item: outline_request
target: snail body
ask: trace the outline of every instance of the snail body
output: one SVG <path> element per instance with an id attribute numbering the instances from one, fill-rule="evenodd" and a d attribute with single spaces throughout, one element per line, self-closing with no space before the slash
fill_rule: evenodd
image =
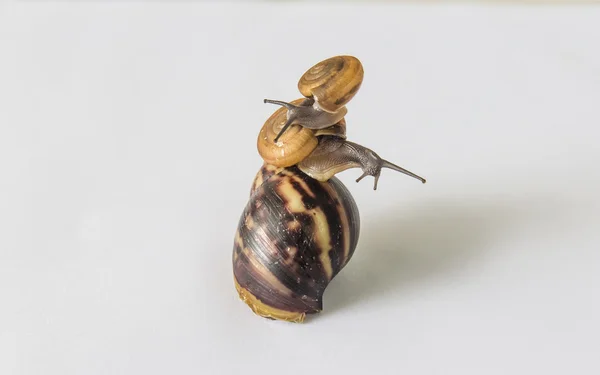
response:
<path id="1" fill-rule="evenodd" d="M 363 172 L 356 182 L 373 175 L 375 190 L 382 168 L 395 170 L 425 182 L 422 178 L 382 158 L 372 150 L 348 140 L 346 134 L 346 105 L 354 96 L 362 84 L 363 69 L 359 60 L 351 56 L 336 56 L 318 63 L 304 73 L 297 84 L 303 97 L 290 102 L 265 99 L 265 103 L 281 105 L 265 122 L 258 135 L 257 148 L 264 163 L 254 179 L 249 200 L 239 220 L 234 242 L 233 261 L 234 284 L 240 297 L 256 314 L 268 318 L 302 323 L 307 314 L 319 313 L 323 307 L 323 294 L 328 284 L 349 262 L 357 246 L 360 229 L 360 218 L 356 203 L 349 191 L 334 175 L 351 168 L 360 168 Z"/>
<path id="2" fill-rule="evenodd" d="M 281 107 L 272 114 L 264 124 L 259 133 L 257 143 L 258 152 L 266 163 L 279 167 L 288 167 L 298 163 L 310 155 L 317 147 L 319 143 L 318 137 L 325 135 L 332 135 L 341 138 L 345 138 L 346 127 L 345 120 L 342 118 L 330 126 L 320 129 L 312 129 L 300 125 L 292 124 L 286 132 L 282 134 L 277 142 L 275 139 L 281 131 L 286 126 L 286 107 Z M 311 100 L 301 99 L 296 99 L 290 103 L 301 108 L 310 104 Z"/>

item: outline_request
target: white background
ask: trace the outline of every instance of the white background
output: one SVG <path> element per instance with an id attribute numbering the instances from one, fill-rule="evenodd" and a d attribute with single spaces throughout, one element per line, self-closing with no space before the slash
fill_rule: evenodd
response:
<path id="1" fill-rule="evenodd" d="M 599 374 L 600 358 L 600 8 L 579 6 L 373 5 L 214 5 L 180 2 L 171 4 L 28 3 L 0 5 L 0 374 L 477 374 Z M 352 191 L 361 211 L 362 231 L 355 257 L 326 290 L 323 312 L 301 325 L 265 320 L 254 315 L 238 298 L 233 286 L 231 260 L 234 233 L 254 175 L 261 163 L 255 147 L 258 130 L 276 107 L 261 103 L 263 98 L 290 100 L 297 98 L 296 80 L 314 63 L 339 53 L 359 56 L 365 68 L 364 86 L 348 107 L 348 138 L 429 179 L 427 184 L 384 170 L 377 191 L 373 191 L 371 177 L 356 185 L 360 170 L 350 170 L 338 175 Z"/>

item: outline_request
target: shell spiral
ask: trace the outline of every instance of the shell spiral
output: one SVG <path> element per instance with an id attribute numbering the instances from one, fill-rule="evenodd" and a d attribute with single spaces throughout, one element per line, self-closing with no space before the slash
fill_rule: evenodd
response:
<path id="1" fill-rule="evenodd" d="M 356 58 L 352 56 L 336 56 L 320 62 L 312 67 L 303 74 L 298 83 L 298 89 L 304 96 L 315 99 L 323 110 L 330 112 L 335 112 L 345 105 L 352 99 L 359 89 L 363 81 L 364 71 L 361 62 Z"/>
<path id="2" fill-rule="evenodd" d="M 260 155 L 264 161 L 275 166 L 281 167 L 285 167 L 293 165 L 304 159 L 317 147 L 318 141 L 313 130 L 305 128 L 299 125 L 293 125 L 284 133 L 279 142 L 275 143 L 274 139 L 281 130 L 286 120 L 286 108 L 281 107 L 272 114 L 264 124 L 259 133 L 257 141 L 257 148 Z M 298 99 L 290 102 L 296 106 L 302 103 L 305 99 Z"/>
<path id="3" fill-rule="evenodd" d="M 235 285 L 240 296 L 256 314 L 268 318 L 297 322 L 303 321 L 306 314 L 321 312 L 323 293 L 330 282 L 350 260 L 357 245 L 360 229 L 359 213 L 355 202 L 345 186 L 335 176 L 326 182 L 320 182 L 307 176 L 296 167 L 280 168 L 265 164 L 257 174 L 252 188 L 250 198 L 241 216 L 234 241 L 233 266 Z"/>

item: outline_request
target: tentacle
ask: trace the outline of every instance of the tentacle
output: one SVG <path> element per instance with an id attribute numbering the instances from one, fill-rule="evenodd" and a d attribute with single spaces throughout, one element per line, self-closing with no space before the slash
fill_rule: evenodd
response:
<path id="1" fill-rule="evenodd" d="M 378 181 L 382 168 L 386 168 L 395 170 L 417 179 L 424 183 L 425 179 L 380 157 L 373 151 L 361 145 L 333 136 L 322 136 L 320 140 L 319 144 L 315 150 L 306 158 L 298 164 L 299 169 L 308 175 L 320 181 L 326 181 L 336 174 L 351 168 L 361 168 L 364 172 L 356 181 L 358 182 L 369 175 L 374 177 L 374 190 L 376 190 Z"/>
<path id="2" fill-rule="evenodd" d="M 284 106 L 287 110 L 287 122 L 275 139 L 276 143 L 280 136 L 287 130 L 290 125 L 296 124 L 312 130 L 324 129 L 341 121 L 347 113 L 346 107 L 341 108 L 335 112 L 329 112 L 322 110 L 314 100 L 305 101 L 306 105 L 296 106 L 290 103 L 276 100 L 264 99 L 264 102 Z"/>

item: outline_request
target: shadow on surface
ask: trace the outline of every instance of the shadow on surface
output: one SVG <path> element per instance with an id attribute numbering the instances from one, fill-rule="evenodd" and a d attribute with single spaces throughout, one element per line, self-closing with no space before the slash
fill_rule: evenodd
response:
<path id="1" fill-rule="evenodd" d="M 324 295 L 324 311 L 317 315 L 332 314 L 355 303 L 365 305 L 379 298 L 396 298 L 398 289 L 409 287 L 415 283 L 446 277 L 452 272 L 460 274 L 471 260 L 488 250 L 494 242 L 499 241 L 510 231 L 540 217 L 543 213 L 539 206 L 529 202 L 498 201 L 467 204 L 458 201 L 433 203 L 424 208 L 412 207 L 409 212 L 403 207 L 390 208 L 387 213 L 382 213 L 375 223 L 372 217 L 362 220 L 361 237 L 355 253 L 349 264 L 332 281 Z"/>

